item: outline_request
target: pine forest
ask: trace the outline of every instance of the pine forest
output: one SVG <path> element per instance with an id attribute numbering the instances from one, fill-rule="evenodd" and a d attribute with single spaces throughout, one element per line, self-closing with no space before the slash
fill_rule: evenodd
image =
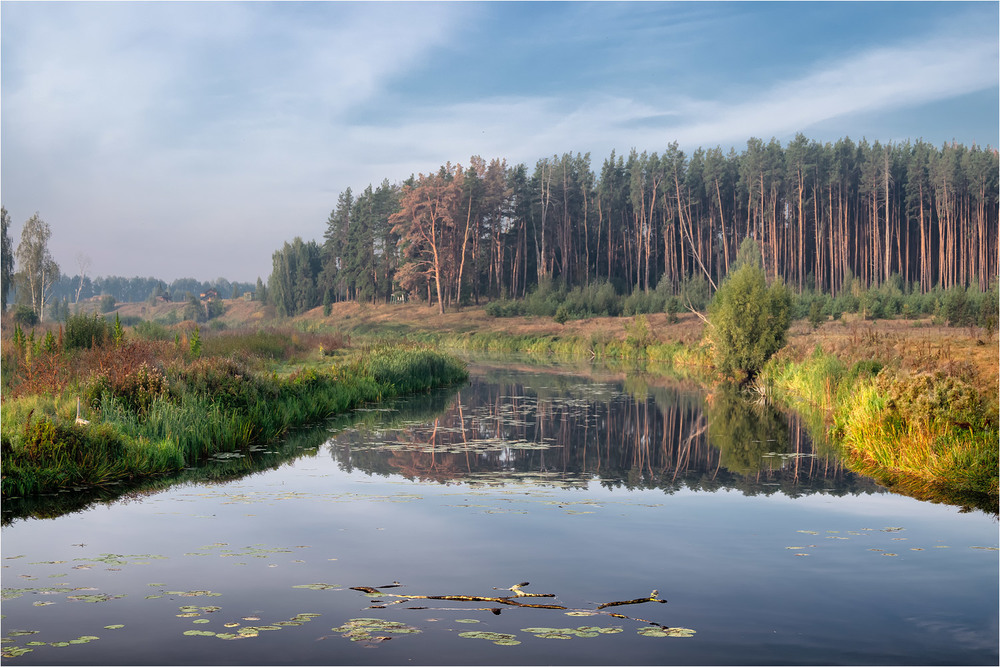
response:
<path id="1" fill-rule="evenodd" d="M 387 180 L 360 193 L 343 190 L 329 217 L 321 241 L 294 240 L 275 252 L 266 296 L 284 316 L 340 300 L 381 301 L 421 299 L 442 309 L 463 303 L 522 298 L 547 281 L 569 287 L 610 284 L 619 295 L 656 290 L 677 294 L 687 281 L 705 281 L 714 289 L 727 273 L 744 238 L 756 239 L 768 277 L 779 277 L 796 293 L 810 290 L 835 295 L 856 285 L 868 288 L 893 282 L 920 293 L 959 286 L 985 291 L 998 277 L 998 155 L 995 149 L 951 143 L 937 148 L 923 141 L 881 144 L 844 138 L 824 145 L 799 134 L 787 144 L 751 138 L 743 151 L 699 148 L 688 155 L 673 142 L 663 153 L 631 151 L 627 157 L 612 152 L 595 172 L 590 154 L 566 154 L 540 159 L 531 171 L 525 164 L 510 165 L 502 158 L 472 157 L 466 165 L 449 163 L 394 185 Z"/>

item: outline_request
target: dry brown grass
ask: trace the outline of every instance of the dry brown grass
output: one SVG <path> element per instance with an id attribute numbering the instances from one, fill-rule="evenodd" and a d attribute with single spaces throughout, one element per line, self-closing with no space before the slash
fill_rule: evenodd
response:
<path id="1" fill-rule="evenodd" d="M 973 385 L 986 396 L 997 396 L 1000 379 L 1000 346 L 996 338 L 988 339 L 982 329 L 957 328 L 933 324 L 930 319 L 864 321 L 846 313 L 841 321 L 828 321 L 815 330 L 805 321 L 794 322 L 789 334 L 788 345 L 780 354 L 796 360 L 801 360 L 819 346 L 826 352 L 833 354 L 849 365 L 862 360 L 875 360 L 894 365 L 909 373 L 928 372 L 943 372 L 948 375 L 959 377 Z"/>
<path id="2" fill-rule="evenodd" d="M 911 372 L 938 371 L 959 376 L 973 384 L 987 395 L 996 397 L 1000 380 L 1000 348 L 996 337 L 989 339 L 982 329 L 956 328 L 933 324 L 931 319 L 862 321 L 852 314 L 845 314 L 840 321 L 828 321 L 815 330 L 804 320 L 794 322 L 788 336 L 788 346 L 779 354 L 801 360 L 819 345 L 824 351 L 834 354 L 848 364 L 861 360 L 875 359 Z M 387 329 L 447 333 L 494 332 L 525 336 L 596 337 L 623 340 L 627 334 L 626 327 L 635 319 L 602 317 L 568 321 L 562 326 L 550 318 L 540 317 L 492 318 L 480 307 L 469 307 L 439 315 L 436 308 L 419 303 L 395 304 L 363 304 L 344 302 L 333 304 L 330 316 L 324 317 L 322 308 L 315 308 L 293 320 L 311 324 L 325 324 L 345 333 L 357 328 L 368 329 L 384 325 Z M 672 324 L 665 314 L 646 315 L 654 336 L 660 342 L 697 343 L 702 337 L 705 324 L 693 314 L 684 313 Z M 224 301 L 227 312 L 220 318 L 230 328 L 268 324 L 274 317 L 273 308 L 238 299 Z M 120 315 L 135 315 L 149 319 L 163 317 L 171 310 L 183 310 L 184 304 L 137 304 L 120 305 Z"/>

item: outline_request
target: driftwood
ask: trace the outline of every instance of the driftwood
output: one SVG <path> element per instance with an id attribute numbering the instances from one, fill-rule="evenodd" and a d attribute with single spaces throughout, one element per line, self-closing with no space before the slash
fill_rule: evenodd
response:
<path id="1" fill-rule="evenodd" d="M 438 595 L 403 595 L 385 592 L 381 589 L 401 587 L 398 581 L 382 587 L 355 586 L 350 588 L 375 597 L 391 597 L 400 599 L 373 608 L 383 608 L 390 604 L 400 604 L 412 600 L 439 600 L 477 602 L 489 602 L 517 607 L 568 610 L 566 606 L 551 604 L 532 604 L 519 601 L 515 598 L 536 597 L 554 598 L 555 594 L 530 593 L 522 590 L 530 582 L 523 582 L 512 586 L 507 589 L 493 589 L 511 591 L 514 596 Z M 608 615 L 614 617 L 638 621 L 665 628 L 670 627 L 656 622 L 612 612 L 600 612 L 598 611 L 610 607 L 638 604 L 650 602 L 666 603 L 668 601 L 659 598 L 659 591 L 654 589 L 648 597 L 621 601 L 613 601 L 600 604 L 593 610 L 580 609 L 574 611 L 591 611 Z M 497 615 L 501 614 L 501 609 L 494 607 L 479 608 Z M 427 607 L 408 607 L 412 609 L 427 609 Z"/>

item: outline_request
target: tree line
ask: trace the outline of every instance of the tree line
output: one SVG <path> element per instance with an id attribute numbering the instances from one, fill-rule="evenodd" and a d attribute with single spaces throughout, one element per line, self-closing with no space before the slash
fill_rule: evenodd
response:
<path id="1" fill-rule="evenodd" d="M 213 281 L 199 281 L 193 278 L 180 278 L 169 283 L 153 277 L 88 276 L 92 260 L 81 252 L 76 257 L 78 273 L 71 276 L 64 273 L 52 256 L 48 246 L 52 229 L 37 212 L 24 223 L 19 244 L 15 248 L 9 232 L 11 220 L 6 208 L 0 208 L 0 308 L 0 312 L 6 311 L 9 299 L 31 311 L 37 319 L 65 320 L 72 305 L 98 296 L 110 301 L 111 307 L 116 303 L 139 302 L 158 298 L 178 302 L 214 289 L 219 298 L 237 298 L 261 288 L 260 280 L 256 288 L 252 283 L 231 282 L 221 276 Z"/>
<path id="2" fill-rule="evenodd" d="M 612 151 L 595 173 L 590 154 L 567 153 L 537 160 L 534 168 L 473 156 L 466 165 L 446 163 L 434 172 L 365 189 L 359 196 L 345 189 L 328 219 L 321 241 L 294 240 L 275 252 L 266 293 L 280 314 L 290 315 L 339 300 L 380 301 L 418 297 L 439 308 L 497 298 L 520 298 L 550 280 L 571 288 L 608 282 L 620 295 L 659 289 L 678 295 L 686 282 L 699 278 L 715 289 L 732 267 L 742 240 L 755 238 L 768 279 L 781 278 L 793 291 L 813 290 L 835 295 L 858 284 L 867 288 L 900 281 L 921 293 L 960 286 L 986 290 L 998 277 L 998 155 L 996 149 L 950 143 L 937 148 L 923 141 L 881 144 L 845 139 L 821 144 L 800 134 L 787 144 L 751 138 L 743 151 L 699 148 L 688 155 L 672 142 L 662 154 L 632 150 L 627 157 Z"/>

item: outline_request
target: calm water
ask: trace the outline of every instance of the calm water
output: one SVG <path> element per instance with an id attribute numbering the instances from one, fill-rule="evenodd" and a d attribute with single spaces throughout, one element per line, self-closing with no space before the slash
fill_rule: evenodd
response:
<path id="1" fill-rule="evenodd" d="M 568 368 L 473 367 L 468 386 L 369 409 L 321 429 L 297 434 L 286 445 L 185 472 L 187 482 L 164 489 L 146 488 L 117 501 L 90 503 L 63 494 L 36 508 L 6 502 L 2 542 L 4 664 L 51 664 L 998 664 L 998 561 L 996 520 L 991 516 L 893 495 L 844 469 L 834 456 L 813 445 L 796 418 L 680 386 L 609 374 L 583 377 Z M 19 512 L 44 517 L 75 506 L 76 511 L 53 518 L 16 518 Z M 552 597 L 514 597 L 515 586 Z M 655 588 L 658 600 L 600 607 L 607 603 L 648 599 Z"/>

